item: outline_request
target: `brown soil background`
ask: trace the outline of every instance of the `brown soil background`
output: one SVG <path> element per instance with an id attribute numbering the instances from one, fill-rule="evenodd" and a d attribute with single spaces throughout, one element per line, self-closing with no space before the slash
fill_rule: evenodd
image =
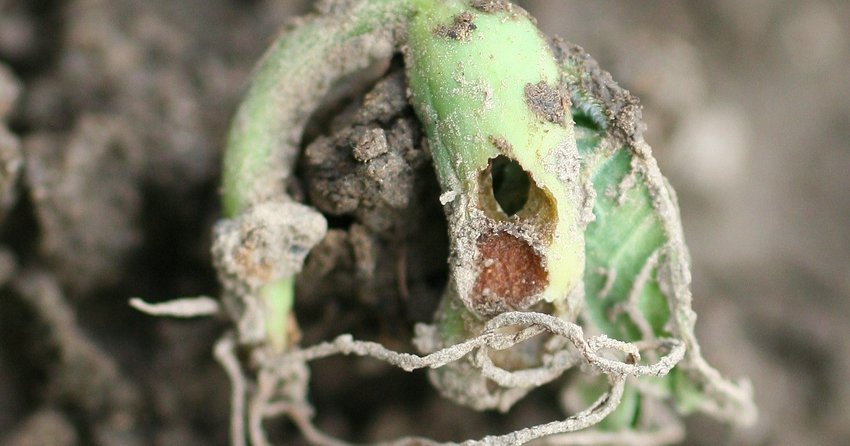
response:
<path id="1" fill-rule="evenodd" d="M 228 123 L 255 62 L 287 19 L 306 10 L 308 2 L 260 0 L 0 0 L 0 61 L 19 82 L 20 96 L 12 103 L 13 79 L 0 70 L 0 118 L 20 141 L 20 149 L 0 132 L 0 363 L 0 445 L 183 445 L 226 444 L 228 383 L 209 353 L 226 322 L 153 320 L 126 306 L 129 295 L 157 300 L 218 292 L 209 257 L 210 229 L 219 214 L 216 191 L 222 145 Z M 641 99 L 648 128 L 646 138 L 678 193 L 694 267 L 695 307 L 700 316 L 697 328 L 708 359 L 730 376 L 751 376 L 761 413 L 757 427 L 736 432 L 700 416 L 689 418 L 687 444 L 795 445 L 800 444 L 850 444 L 850 164 L 850 42 L 850 5 L 837 1 L 796 2 L 717 0 L 620 2 L 522 1 L 546 32 L 583 45 L 618 81 Z M 349 438 L 366 441 L 410 433 L 437 435 L 456 440 L 555 418 L 554 398 L 538 392 L 508 417 L 475 414 L 436 400 L 422 373 L 407 376 L 361 360 L 337 359 L 317 362 L 312 393 L 320 414 L 319 426 Z M 340 333 L 350 326 L 342 304 L 321 316 Z M 285 426 L 269 426 L 276 439 L 293 431 Z"/>

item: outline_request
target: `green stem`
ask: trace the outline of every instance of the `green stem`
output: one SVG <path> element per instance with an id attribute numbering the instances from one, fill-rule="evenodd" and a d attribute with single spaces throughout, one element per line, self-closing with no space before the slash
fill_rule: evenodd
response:
<path id="1" fill-rule="evenodd" d="M 261 290 L 260 295 L 265 307 L 265 322 L 269 342 L 273 350 L 278 353 L 285 351 L 289 346 L 289 319 L 294 300 L 294 277 L 289 277 L 265 285 Z"/>
<path id="2" fill-rule="evenodd" d="M 367 67 L 377 60 L 388 60 L 397 47 L 392 31 L 404 22 L 410 10 L 407 1 L 389 0 L 350 0 L 330 3 L 325 6 L 327 10 L 306 19 L 286 32 L 267 52 L 257 68 L 250 87 L 232 123 L 223 160 L 222 205 L 224 217 L 233 218 L 255 205 L 268 200 L 286 199 L 285 182 L 293 170 L 304 126 L 312 113 L 335 84 L 345 77 Z M 286 277 L 263 285 L 259 293 L 266 317 L 266 329 L 269 341 L 275 351 L 282 352 L 287 346 L 288 325 L 294 292 L 294 277 Z"/>

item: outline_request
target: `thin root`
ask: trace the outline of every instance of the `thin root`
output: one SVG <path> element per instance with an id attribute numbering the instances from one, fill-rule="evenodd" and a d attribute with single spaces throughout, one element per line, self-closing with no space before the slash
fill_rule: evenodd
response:
<path id="1" fill-rule="evenodd" d="M 491 436 L 459 443 L 465 445 L 508 445 L 521 444 L 550 435 L 581 430 L 598 423 L 617 407 L 621 399 L 627 377 L 647 375 L 662 376 L 668 373 L 685 354 L 685 343 L 668 338 L 641 344 L 645 348 L 666 350 L 667 354 L 652 365 L 639 364 L 639 346 L 601 336 L 585 338 L 580 326 L 543 313 L 507 312 L 490 319 L 481 335 L 424 356 L 392 351 L 377 343 L 356 340 L 350 335 L 339 336 L 335 340 L 292 352 L 261 363 L 258 390 L 251 400 L 249 433 L 253 444 L 268 445 L 262 429 L 262 419 L 283 413 L 292 420 L 311 444 L 338 446 L 349 444 L 320 432 L 311 422 L 311 410 L 301 403 L 302 395 L 280 395 L 282 386 L 291 374 L 295 365 L 338 354 L 372 357 L 407 371 L 424 368 L 438 368 L 473 353 L 474 363 L 486 376 L 507 387 L 536 386 L 554 379 L 581 361 L 571 351 L 563 350 L 554 355 L 539 368 L 516 371 L 508 371 L 495 366 L 489 358 L 489 351 L 509 348 L 543 332 L 565 337 L 589 366 L 608 376 L 612 388 L 587 409 L 564 420 L 546 423 L 499 436 Z M 217 356 L 234 380 L 234 437 L 244 441 L 245 429 L 243 416 L 245 392 L 244 380 L 232 354 L 233 338 L 227 337 L 217 345 Z M 427 439 L 406 437 L 382 444 L 394 446 L 458 444 L 436 442 Z M 602 351 L 618 351 L 625 355 L 624 362 L 603 357 Z M 499 330 L 508 326 L 525 326 L 522 330 L 505 333 Z M 218 350 L 228 350 L 227 356 Z"/>

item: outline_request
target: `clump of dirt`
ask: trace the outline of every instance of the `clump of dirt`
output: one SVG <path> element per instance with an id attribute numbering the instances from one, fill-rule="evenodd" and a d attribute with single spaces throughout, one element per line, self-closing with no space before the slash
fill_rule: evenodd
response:
<path id="1" fill-rule="evenodd" d="M 383 80 L 364 98 L 363 105 L 352 114 L 337 118 L 332 126 L 332 136 L 319 138 L 307 147 L 302 161 L 310 202 L 325 213 L 334 216 L 350 215 L 373 232 L 379 232 L 402 229 L 407 221 L 401 221 L 401 217 L 418 206 L 415 176 L 430 168 L 430 157 L 422 148 L 419 125 L 406 102 L 400 102 L 399 98 L 405 98 L 405 84 L 403 72 L 399 70 Z"/>
<path id="2" fill-rule="evenodd" d="M 299 282 L 299 299 L 306 306 L 327 306 L 329 302 L 360 301 L 376 312 L 388 311 L 399 316 L 394 330 L 409 330 L 410 322 L 430 320 L 447 273 L 445 262 L 447 254 L 446 224 L 437 197 L 439 189 L 430 161 L 430 155 L 424 148 L 421 129 L 406 98 L 406 85 L 403 70 L 394 69 L 361 98 L 357 99 L 331 122 L 329 135 L 319 137 L 307 146 L 300 164 L 304 174 L 303 185 L 310 203 L 329 217 L 331 230 L 309 258 Z"/>

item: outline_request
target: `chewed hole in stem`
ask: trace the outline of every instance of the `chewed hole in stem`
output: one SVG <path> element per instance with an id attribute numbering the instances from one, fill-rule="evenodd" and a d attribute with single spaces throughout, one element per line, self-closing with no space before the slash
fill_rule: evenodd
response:
<path id="1" fill-rule="evenodd" d="M 513 216 L 524 208 L 529 198 L 529 193 L 531 185 L 531 180 L 529 174 L 514 160 L 502 155 L 490 160 L 489 167 L 492 181 L 493 195 L 501 210 L 508 216 Z"/>

